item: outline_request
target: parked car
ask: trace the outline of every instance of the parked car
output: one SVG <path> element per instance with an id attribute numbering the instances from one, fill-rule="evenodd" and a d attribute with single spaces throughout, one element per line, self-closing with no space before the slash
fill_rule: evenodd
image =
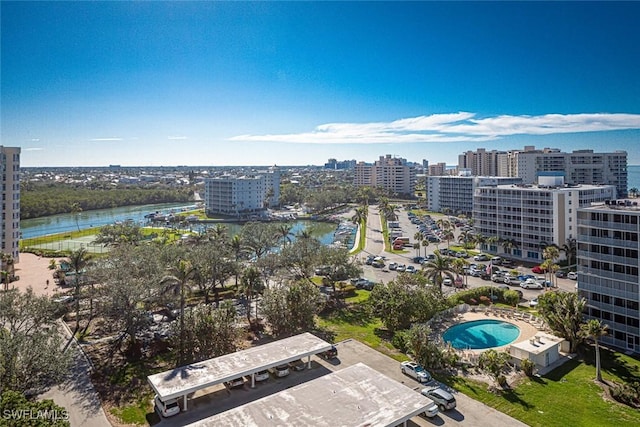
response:
<path id="1" fill-rule="evenodd" d="M 537 297 L 529 301 L 529 306 L 532 307 L 536 307 L 538 304 L 538 299 Z"/>
<path id="2" fill-rule="evenodd" d="M 490 259 L 487 255 L 483 254 L 479 254 L 473 257 L 475 258 L 472 258 L 476 261 L 488 261 Z"/>
<path id="3" fill-rule="evenodd" d="M 422 415 L 428 418 L 432 418 L 439 414 L 439 410 L 437 404 L 434 402 L 433 404 L 426 408 L 425 412 Z"/>
<path id="4" fill-rule="evenodd" d="M 414 362 L 409 361 L 401 362 L 401 371 L 402 373 L 411 377 L 422 383 L 428 382 L 432 380 L 431 374 L 427 371 L 420 365 Z"/>
<path id="5" fill-rule="evenodd" d="M 410 266 L 407 266 L 405 271 L 408 273 L 417 273 L 417 269 L 412 265 L 408 265 Z"/>
<path id="6" fill-rule="evenodd" d="M 270 375 L 268 370 L 262 370 L 257 372 L 256 372 L 254 377 L 256 382 L 260 382 L 265 381 L 269 379 Z"/>
<path id="7" fill-rule="evenodd" d="M 435 402 L 438 406 L 439 410 L 442 411 L 453 409 L 456 407 L 456 401 L 455 397 L 448 392 L 439 387 L 435 388 L 426 388 L 422 389 L 421 394 L 429 398 Z"/>
<path id="8" fill-rule="evenodd" d="M 333 359 L 338 357 L 338 352 L 337 347 L 333 346 L 328 350 L 319 354 L 322 357 L 327 360 Z"/>
<path id="9" fill-rule="evenodd" d="M 520 287 L 524 289 L 543 289 L 543 285 L 535 280 L 535 279 L 530 278 L 525 281 L 520 283 Z"/>
<path id="10" fill-rule="evenodd" d="M 425 258 L 420 256 L 416 256 L 418 257 L 414 257 L 412 260 L 413 263 L 420 264 L 424 262 Z"/>
<path id="11" fill-rule="evenodd" d="M 453 281 L 449 278 L 444 278 L 442 284 L 443 286 L 447 286 L 449 287 L 453 286 Z"/>
<path id="12" fill-rule="evenodd" d="M 245 382 L 244 377 L 240 377 L 231 380 L 227 382 L 225 382 L 225 385 L 230 389 L 240 388 L 244 386 Z"/>
<path id="13" fill-rule="evenodd" d="M 521 282 L 517 277 L 509 276 L 505 276 L 504 280 L 502 281 L 506 284 L 512 286 L 519 286 Z"/>
<path id="14" fill-rule="evenodd" d="M 567 273 L 567 278 L 573 280 L 577 280 L 578 276 L 577 273 L 572 271 L 572 272 Z"/>
<path id="15" fill-rule="evenodd" d="M 501 257 L 492 257 L 490 261 L 491 261 L 492 264 L 497 265 L 501 265 L 503 260 L 502 259 Z"/>
<path id="16" fill-rule="evenodd" d="M 279 378 L 288 376 L 290 372 L 289 369 L 289 365 L 287 364 L 282 364 L 284 365 L 279 365 L 275 367 L 270 369 L 270 371 L 274 376 Z"/>
<path id="17" fill-rule="evenodd" d="M 562 270 L 558 270 L 555 274 L 557 278 L 563 278 L 567 277 L 567 273 L 566 272 Z"/>
<path id="18" fill-rule="evenodd" d="M 502 272 L 496 272 L 491 275 L 491 280 L 496 283 L 504 282 L 505 276 Z"/>
<path id="19" fill-rule="evenodd" d="M 503 259 L 501 265 L 504 267 L 512 267 L 514 264 L 511 260 L 505 259 Z"/>
<path id="20" fill-rule="evenodd" d="M 290 368 L 295 371 L 302 371 L 306 369 L 306 364 L 300 359 L 294 361 L 289 363 Z"/>
<path id="21" fill-rule="evenodd" d="M 396 268 L 396 271 L 400 272 L 404 272 L 406 269 L 406 265 L 404 264 L 398 264 Z"/>
<path id="22" fill-rule="evenodd" d="M 176 415 L 180 412 L 180 408 L 177 399 L 172 399 L 165 401 L 160 400 L 160 398 L 156 395 L 154 399 L 155 407 L 160 413 L 164 418 L 170 417 Z"/>
<path id="23" fill-rule="evenodd" d="M 544 274 L 546 271 L 547 270 L 543 267 L 539 265 L 538 266 L 534 266 L 532 269 L 532 272 L 535 274 Z"/>
<path id="24" fill-rule="evenodd" d="M 390 262 L 388 266 L 388 269 L 391 270 L 396 270 L 398 264 L 395 262 Z"/>

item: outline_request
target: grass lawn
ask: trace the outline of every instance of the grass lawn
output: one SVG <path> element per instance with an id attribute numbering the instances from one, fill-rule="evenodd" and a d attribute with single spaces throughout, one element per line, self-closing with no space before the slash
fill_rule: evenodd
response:
<path id="1" fill-rule="evenodd" d="M 603 391 L 594 381 L 596 371 L 592 361 L 594 352 L 588 353 L 584 361 L 573 360 L 566 363 L 545 376 L 538 378 L 527 378 L 513 389 L 500 395 L 490 393 L 487 389 L 487 384 L 473 381 L 459 377 L 439 378 L 444 382 L 461 392 L 525 423 L 532 426 L 635 426 L 640 425 L 640 412 L 616 402 L 603 399 Z M 617 353 L 601 350 L 604 379 L 617 381 L 633 379 L 640 380 L 640 362 L 636 359 Z"/>

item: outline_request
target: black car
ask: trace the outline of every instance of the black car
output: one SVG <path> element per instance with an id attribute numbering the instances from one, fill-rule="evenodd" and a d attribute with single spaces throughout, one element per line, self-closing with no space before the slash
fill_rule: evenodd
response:
<path id="1" fill-rule="evenodd" d="M 419 256 L 416 257 L 415 256 L 412 260 L 413 263 L 420 264 L 424 262 L 426 258 Z"/>
<path id="2" fill-rule="evenodd" d="M 559 278 L 566 278 L 567 274 L 565 271 L 559 270 L 554 274 Z"/>

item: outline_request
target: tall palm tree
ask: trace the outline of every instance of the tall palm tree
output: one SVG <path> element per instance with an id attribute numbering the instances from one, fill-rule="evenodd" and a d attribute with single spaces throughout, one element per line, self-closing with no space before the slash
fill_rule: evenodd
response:
<path id="1" fill-rule="evenodd" d="M 424 250 L 425 258 L 427 255 L 427 248 L 430 244 L 430 241 L 428 239 L 424 238 L 421 243 Z"/>
<path id="2" fill-rule="evenodd" d="M 559 258 L 560 254 L 560 249 L 555 245 L 553 244 L 546 247 L 543 252 L 543 257 L 545 260 L 545 271 L 546 271 L 545 275 L 549 275 L 550 281 L 554 282 L 554 277 L 555 277 L 554 273 L 558 267 L 555 261 Z"/>
<path id="3" fill-rule="evenodd" d="M 436 224 L 444 231 L 451 229 L 452 226 L 450 221 L 444 218 L 441 218 L 436 221 Z"/>
<path id="4" fill-rule="evenodd" d="M 356 225 L 360 225 L 361 224 L 366 220 L 367 216 L 367 209 L 364 205 L 355 209 L 355 212 L 351 219 L 352 223 Z"/>
<path id="5" fill-rule="evenodd" d="M 419 241 L 417 241 L 413 244 L 413 248 L 414 248 L 416 252 L 416 256 L 419 256 L 420 252 L 420 248 L 421 246 Z"/>
<path id="6" fill-rule="evenodd" d="M 637 188 L 635 187 L 631 187 L 633 188 L 629 189 L 629 196 L 634 198 L 638 196 L 639 193 L 640 195 L 640 190 Z"/>
<path id="7" fill-rule="evenodd" d="M 482 249 L 482 245 L 487 243 L 487 237 L 480 233 L 473 235 L 473 241 L 476 246 L 480 249 Z"/>
<path id="8" fill-rule="evenodd" d="M 434 259 L 426 262 L 423 266 L 426 277 L 442 290 L 442 283 L 444 278 L 447 277 L 454 281 L 453 267 L 451 263 L 453 258 L 442 256 L 439 251 L 434 251 Z"/>
<path id="9" fill-rule="evenodd" d="M 178 259 L 173 266 L 167 267 L 167 274 L 160 281 L 163 293 L 171 293 L 175 295 L 179 295 L 180 300 L 179 345 L 178 366 L 182 365 L 184 361 L 184 347 L 185 343 L 184 330 L 184 315 L 186 296 L 188 292 L 188 281 L 195 275 L 196 271 L 191 262 L 182 259 Z"/>
<path id="10" fill-rule="evenodd" d="M 80 231 L 79 222 L 79 218 L 82 211 L 82 209 L 79 203 L 76 202 L 71 205 L 71 212 L 75 217 L 76 223 L 78 230 L 79 231 Z"/>
<path id="11" fill-rule="evenodd" d="M 469 248 L 469 244 L 474 241 L 474 237 L 472 233 L 468 231 L 462 231 L 458 237 L 458 242 L 463 244 L 464 248 L 467 249 Z"/>
<path id="12" fill-rule="evenodd" d="M 453 231 L 449 229 L 444 231 L 442 236 L 447 242 L 447 248 L 451 247 L 450 246 L 450 242 L 455 239 L 455 236 Z"/>
<path id="13" fill-rule="evenodd" d="M 207 231 L 210 233 L 210 239 L 214 241 L 220 242 L 224 242 L 228 237 L 228 228 L 224 224 L 218 223 L 213 227 Z"/>
<path id="14" fill-rule="evenodd" d="M 568 238 L 563 246 L 562 245 L 561 251 L 564 252 L 569 268 L 575 263 L 572 262 L 576 259 L 577 253 L 577 242 L 575 238 Z"/>
<path id="15" fill-rule="evenodd" d="M 76 322 L 74 334 L 79 331 L 79 322 L 80 318 L 79 314 L 80 310 L 80 275 L 83 274 L 86 267 L 91 259 L 91 255 L 87 252 L 86 248 L 80 248 L 77 250 L 72 252 L 66 261 L 74 273 L 74 280 L 75 314 Z M 90 305 L 92 310 L 93 300 L 91 297 Z"/>
<path id="16" fill-rule="evenodd" d="M 239 264 L 242 255 L 245 250 L 244 244 L 240 235 L 237 234 L 233 236 L 229 242 L 229 246 L 231 251 L 234 255 L 235 269 L 235 287 L 237 292 L 238 286 L 238 280 L 240 269 L 240 264 Z"/>
<path id="17" fill-rule="evenodd" d="M 586 338 L 590 338 L 594 340 L 595 348 L 596 376 L 596 381 L 602 382 L 601 369 L 600 355 L 599 348 L 599 339 L 608 334 L 608 325 L 604 324 L 598 319 L 591 319 L 585 323 L 581 325 L 581 331 Z"/>
<path id="18" fill-rule="evenodd" d="M 278 238 L 282 238 L 283 244 L 283 248 L 289 242 L 291 242 L 291 238 L 292 234 L 291 231 L 293 227 L 291 224 L 287 223 L 281 223 L 277 228 L 276 233 L 278 237 Z"/>
<path id="19" fill-rule="evenodd" d="M 501 245 L 503 249 L 504 253 L 511 254 L 513 249 L 516 249 L 518 246 L 518 242 L 514 239 L 505 239 L 501 241 Z"/>

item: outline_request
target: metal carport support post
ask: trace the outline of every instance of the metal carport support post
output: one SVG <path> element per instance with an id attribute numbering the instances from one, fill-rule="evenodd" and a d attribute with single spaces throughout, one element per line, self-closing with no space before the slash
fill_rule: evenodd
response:
<path id="1" fill-rule="evenodd" d="M 311 355 L 309 355 L 308 358 L 307 369 L 311 369 L 312 368 L 311 361 Z"/>
<path id="2" fill-rule="evenodd" d="M 183 397 L 183 409 L 184 407 L 183 411 L 187 411 L 188 407 L 187 409 L 187 394 L 184 394 Z"/>
<path id="3" fill-rule="evenodd" d="M 251 388 L 255 388 L 255 373 L 252 373 L 251 376 Z"/>

